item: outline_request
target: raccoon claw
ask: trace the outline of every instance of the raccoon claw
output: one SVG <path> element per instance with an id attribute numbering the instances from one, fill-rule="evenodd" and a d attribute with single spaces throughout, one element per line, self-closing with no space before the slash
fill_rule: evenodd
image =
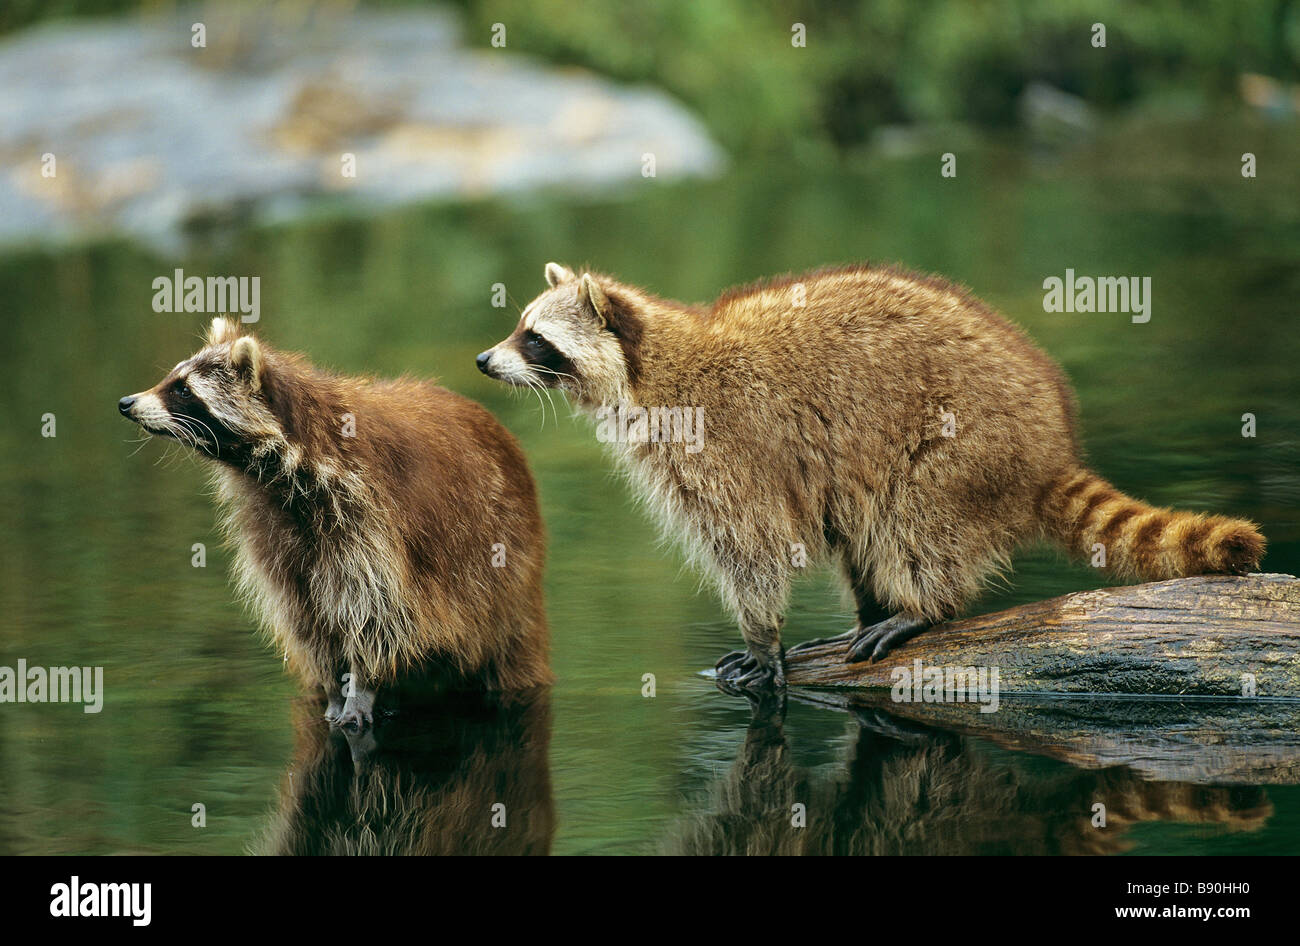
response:
<path id="1" fill-rule="evenodd" d="M 725 655 L 715 663 L 715 673 L 719 679 L 730 676 L 738 670 L 751 668 L 757 664 L 757 660 L 746 651 L 736 651 Z"/>
<path id="2" fill-rule="evenodd" d="M 719 684 L 727 689 L 737 691 L 772 688 L 784 689 L 786 683 L 783 658 L 779 656 L 774 660 L 765 662 L 746 651 L 738 651 L 727 655 L 720 659 L 715 666 L 716 678 Z"/>
<path id="3" fill-rule="evenodd" d="M 787 655 L 798 653 L 818 647 L 830 644 L 841 643 L 855 640 L 856 630 L 829 637 L 812 639 L 793 646 L 786 651 Z"/>
<path id="4" fill-rule="evenodd" d="M 363 733 L 373 725 L 373 715 L 368 710 L 354 706 L 345 708 L 334 723 L 342 729 L 354 733 Z"/>
<path id="5" fill-rule="evenodd" d="M 933 626 L 931 622 L 921 618 L 915 618 L 899 613 L 875 625 L 861 630 L 850 645 L 845 660 L 846 664 L 865 660 L 873 662 L 886 656 L 891 650 Z"/>
<path id="6" fill-rule="evenodd" d="M 335 724 L 345 730 L 355 733 L 365 732 L 374 722 L 374 713 L 376 698 L 374 691 L 356 689 L 347 699 Z"/>
<path id="7" fill-rule="evenodd" d="M 742 690 L 757 689 L 784 689 L 786 684 L 783 669 L 779 666 L 759 665 L 740 676 L 728 681 L 730 685 Z"/>

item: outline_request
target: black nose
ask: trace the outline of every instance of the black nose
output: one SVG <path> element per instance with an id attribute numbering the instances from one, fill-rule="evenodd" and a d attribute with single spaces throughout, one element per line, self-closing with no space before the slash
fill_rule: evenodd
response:
<path id="1" fill-rule="evenodd" d="M 476 356 L 476 364 L 479 370 L 487 374 L 487 365 L 491 358 L 491 351 L 485 351 Z"/>
<path id="2" fill-rule="evenodd" d="M 119 411 L 126 416 L 136 400 L 136 396 L 124 396 L 119 401 Z"/>

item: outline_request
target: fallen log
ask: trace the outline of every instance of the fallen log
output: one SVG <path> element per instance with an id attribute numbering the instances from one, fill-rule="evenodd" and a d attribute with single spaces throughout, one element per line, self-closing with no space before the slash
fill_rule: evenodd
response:
<path id="1" fill-rule="evenodd" d="M 822 643 L 787 655 L 787 680 L 792 687 L 891 688 L 896 682 L 895 668 L 942 667 L 997 668 L 999 694 L 1122 694 L 1148 696 L 1194 696 L 1300 700 L 1300 578 L 1278 574 L 1255 574 L 1243 577 L 1203 576 L 1081 592 L 938 626 L 909 641 L 879 662 L 846 663 L 844 639 Z"/>

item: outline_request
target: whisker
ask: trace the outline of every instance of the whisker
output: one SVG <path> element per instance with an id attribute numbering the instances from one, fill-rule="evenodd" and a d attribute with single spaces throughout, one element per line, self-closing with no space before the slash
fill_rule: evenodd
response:
<path id="1" fill-rule="evenodd" d="M 153 435 L 144 432 L 142 436 L 138 438 L 127 440 L 128 443 L 137 443 L 138 445 L 128 456 L 127 460 L 133 457 L 140 452 L 149 441 L 153 439 Z"/>
<path id="2" fill-rule="evenodd" d="M 168 425 L 168 429 L 174 433 L 188 448 L 195 450 L 199 450 L 201 446 L 195 428 L 191 425 L 194 419 L 184 415 L 172 415 L 171 421 Z"/>
<path id="3" fill-rule="evenodd" d="M 196 442 L 194 432 L 186 422 L 174 414 L 167 427 L 188 447 L 194 447 Z"/>
<path id="4" fill-rule="evenodd" d="M 545 404 L 540 393 L 541 385 L 533 378 L 527 376 L 526 381 L 528 389 L 537 397 L 542 416 L 541 425 L 540 429 L 544 430 L 546 413 Z"/>
<path id="5" fill-rule="evenodd" d="M 219 456 L 219 443 L 214 431 L 205 423 L 200 420 L 189 415 L 176 415 L 177 419 L 183 419 L 197 425 L 206 431 L 214 450 L 216 451 L 216 456 Z"/>
<path id="6" fill-rule="evenodd" d="M 571 374 L 565 372 L 561 372 L 539 365 L 532 365 L 532 370 L 550 375 L 559 378 L 566 378 L 576 382 L 576 377 Z M 553 395 L 553 389 L 547 386 L 543 386 L 546 392 L 546 397 L 549 402 L 558 428 L 558 411 L 554 404 Z"/>
<path id="7" fill-rule="evenodd" d="M 576 382 L 576 377 L 566 372 L 561 372 L 539 365 L 531 365 L 533 370 L 546 373 L 556 377 L 567 378 Z"/>
<path id="8" fill-rule="evenodd" d="M 173 450 L 174 444 L 168 443 L 164 449 L 164 450 L 155 461 L 154 466 L 164 465 L 173 455 Z M 164 470 L 168 468 L 165 464 L 164 466 Z"/>

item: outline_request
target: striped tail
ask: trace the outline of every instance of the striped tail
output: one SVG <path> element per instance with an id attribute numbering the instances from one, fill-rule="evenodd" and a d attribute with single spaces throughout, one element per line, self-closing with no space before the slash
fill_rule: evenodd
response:
<path id="1" fill-rule="evenodd" d="M 1049 535 L 1058 539 L 1072 552 L 1097 561 L 1098 545 L 1104 549 L 1104 567 L 1120 575 L 1145 580 L 1159 580 L 1208 573 L 1246 574 L 1256 568 L 1264 552 L 1265 540 L 1253 523 L 1244 520 L 1154 507 L 1122 494 L 1102 478 L 1086 470 L 1077 469 L 1058 478 L 1045 490 L 1040 506 L 1042 521 Z"/>

